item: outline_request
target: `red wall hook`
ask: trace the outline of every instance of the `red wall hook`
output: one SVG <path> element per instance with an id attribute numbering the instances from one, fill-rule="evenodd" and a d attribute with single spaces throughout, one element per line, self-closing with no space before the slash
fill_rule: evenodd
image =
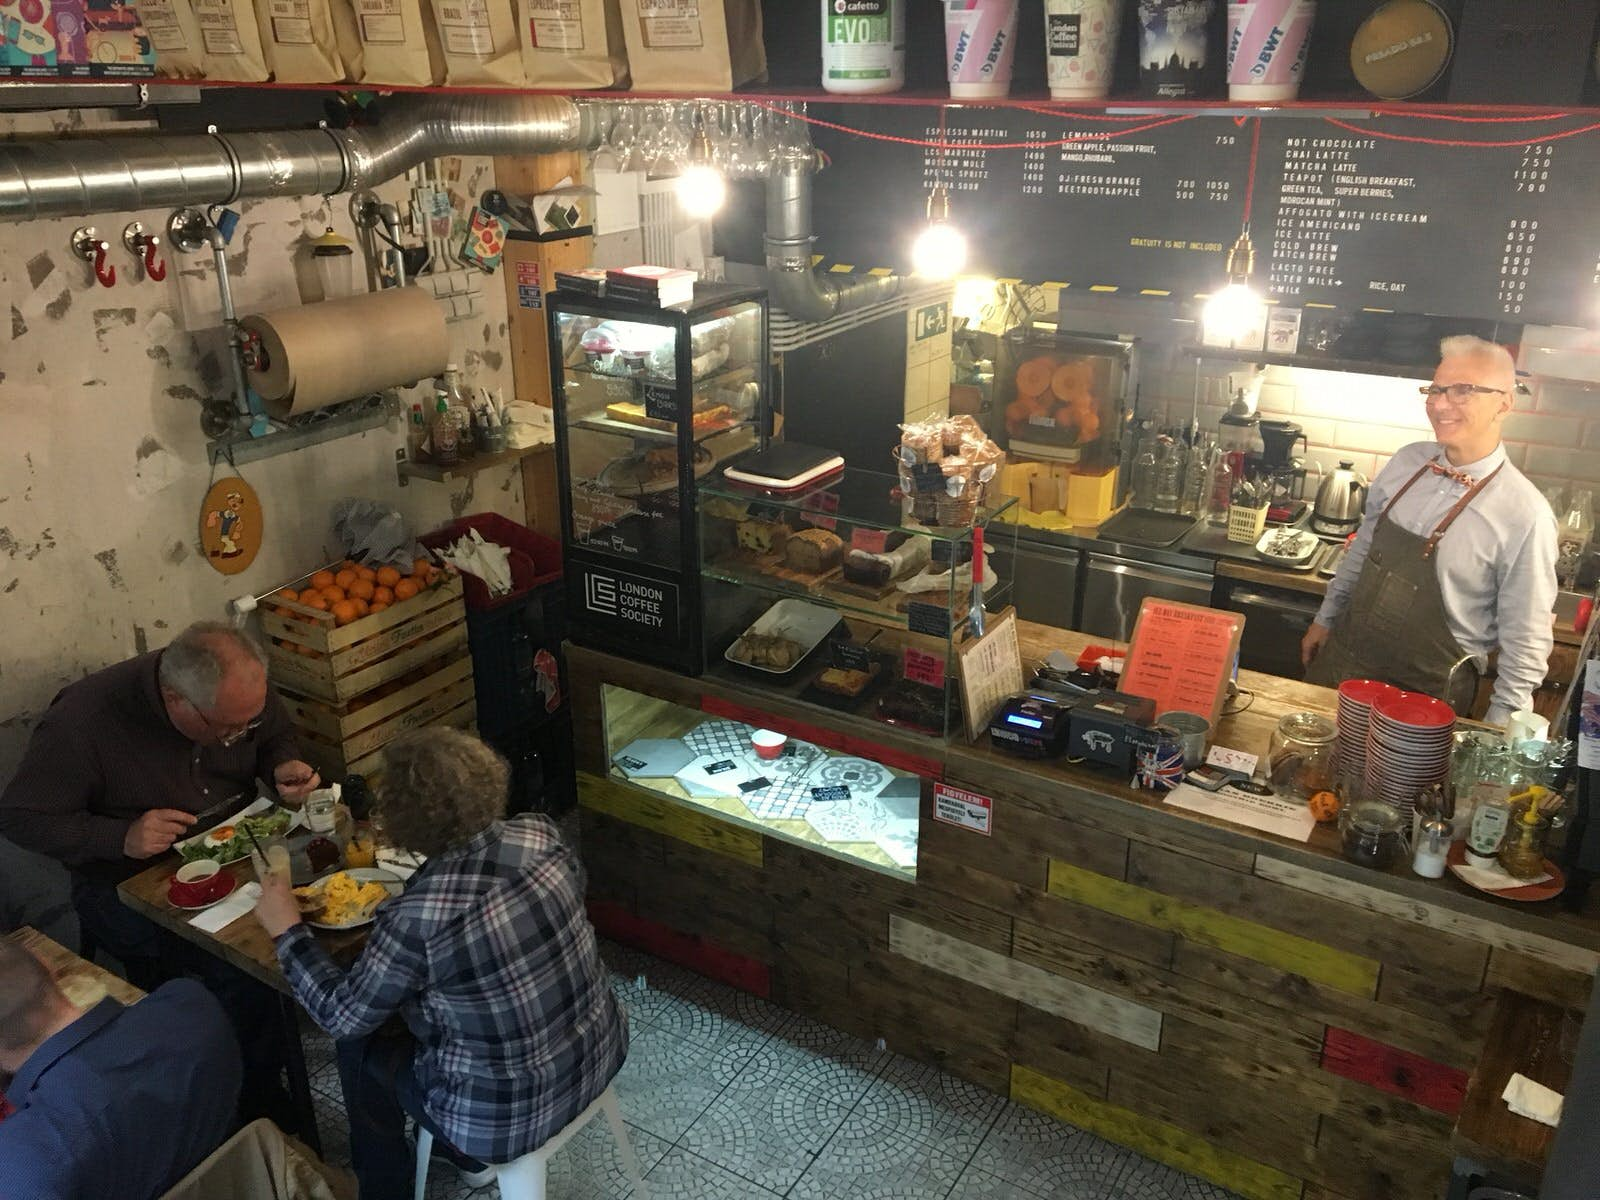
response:
<path id="1" fill-rule="evenodd" d="M 71 245 L 74 253 L 91 264 L 95 278 L 100 285 L 109 288 L 115 285 L 117 276 L 115 266 L 109 262 L 110 244 L 97 236 L 94 227 L 81 227 L 72 234 Z"/>
<path id="2" fill-rule="evenodd" d="M 167 266 L 159 256 L 159 236 L 147 235 L 143 232 L 142 222 L 130 222 L 123 232 L 123 242 L 130 252 L 142 263 L 144 274 L 150 281 L 161 282 L 167 277 Z"/>

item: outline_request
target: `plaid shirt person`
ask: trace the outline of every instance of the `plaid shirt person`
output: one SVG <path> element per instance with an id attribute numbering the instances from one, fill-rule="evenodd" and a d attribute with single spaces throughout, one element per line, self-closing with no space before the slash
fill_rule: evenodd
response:
<path id="1" fill-rule="evenodd" d="M 601 1093 L 622 1065 L 628 1046 L 627 1024 L 611 990 L 584 907 L 582 869 L 545 817 L 527 816 L 495 823 L 463 845 L 430 859 L 399 896 L 379 908 L 369 943 L 348 973 L 338 968 L 304 924 L 291 927 L 277 941 L 278 958 L 295 996 L 317 1024 L 338 1040 L 366 1037 L 398 1011 L 418 1041 L 414 1066 L 425 1112 L 457 1150 L 488 1163 L 505 1163 L 534 1150 L 565 1126 Z"/>

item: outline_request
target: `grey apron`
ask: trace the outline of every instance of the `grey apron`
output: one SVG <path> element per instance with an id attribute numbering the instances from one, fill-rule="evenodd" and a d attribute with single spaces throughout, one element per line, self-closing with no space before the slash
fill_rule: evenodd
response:
<path id="1" fill-rule="evenodd" d="M 1346 609 L 1306 673 L 1306 681 L 1332 687 L 1349 678 L 1371 678 L 1446 700 L 1458 714 L 1468 713 L 1474 702 L 1479 681 L 1475 662 L 1451 634 L 1433 556 L 1440 539 L 1501 468 L 1491 473 L 1468 489 L 1427 538 L 1404 529 L 1389 516 L 1393 507 L 1419 479 L 1434 469 L 1431 463 L 1418 470 L 1387 504 L 1377 523 L 1368 553 Z"/>

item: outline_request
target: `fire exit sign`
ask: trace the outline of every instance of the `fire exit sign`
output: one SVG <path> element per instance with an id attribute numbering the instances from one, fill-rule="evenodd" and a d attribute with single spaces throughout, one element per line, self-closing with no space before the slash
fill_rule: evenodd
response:
<path id="1" fill-rule="evenodd" d="M 949 333 L 949 302 L 941 302 L 916 309 L 914 340 L 919 341 Z"/>

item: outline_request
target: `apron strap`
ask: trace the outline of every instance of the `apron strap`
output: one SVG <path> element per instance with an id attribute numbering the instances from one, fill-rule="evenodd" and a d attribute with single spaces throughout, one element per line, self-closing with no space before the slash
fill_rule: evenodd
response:
<path id="1" fill-rule="evenodd" d="M 1453 523 L 1466 509 L 1480 492 L 1495 478 L 1504 467 L 1504 462 L 1499 467 L 1479 481 L 1462 496 L 1446 515 L 1427 540 L 1423 553 L 1424 558 L 1430 558 L 1438 543 Z"/>
<path id="2" fill-rule="evenodd" d="M 1386 518 L 1393 507 L 1410 489 L 1415 483 L 1431 470 L 1433 464 L 1429 463 L 1420 468 L 1389 500 L 1380 514 L 1380 518 Z"/>

